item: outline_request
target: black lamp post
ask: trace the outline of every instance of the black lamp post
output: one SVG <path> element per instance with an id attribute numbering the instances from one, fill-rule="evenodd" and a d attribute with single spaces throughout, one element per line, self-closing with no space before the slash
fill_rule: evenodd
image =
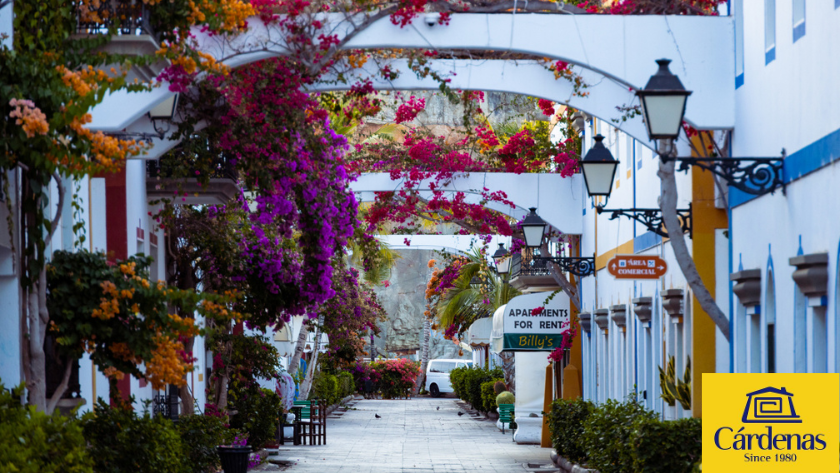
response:
<path id="1" fill-rule="evenodd" d="M 650 78 L 644 89 L 637 91 L 636 95 L 639 96 L 648 133 L 651 140 L 660 139 L 674 140 L 678 137 L 683 120 L 687 99 L 692 92 L 686 90 L 677 76 L 670 72 L 668 65 L 672 61 L 668 59 L 660 59 L 655 62 L 659 65 L 659 70 Z"/>
<path id="2" fill-rule="evenodd" d="M 530 248 L 538 248 L 541 246 L 542 240 L 546 225 L 546 222 L 536 214 L 536 207 L 529 208 L 530 212 L 523 221 L 521 225 L 525 238 L 526 246 Z"/>
<path id="3" fill-rule="evenodd" d="M 587 191 L 590 196 L 602 196 L 609 197 L 619 161 L 615 160 L 610 151 L 604 146 L 603 141 L 604 137 L 599 134 L 593 137 L 595 143 L 585 156 L 581 162 L 581 167 L 584 178 Z"/>
<path id="4" fill-rule="evenodd" d="M 727 157 L 705 158 L 675 157 L 675 149 L 673 142 L 679 135 L 685 112 L 687 98 L 692 92 L 685 89 L 678 77 L 669 70 L 668 66 L 671 61 L 667 59 L 661 59 L 656 61 L 659 66 L 658 70 L 650 79 L 644 89 L 636 92 L 640 99 L 648 135 L 651 140 L 660 140 L 660 158 L 664 162 L 674 160 L 680 162 L 679 171 L 687 171 L 693 165 L 709 171 L 726 181 L 728 185 L 748 194 L 761 195 L 774 192 L 777 187 L 785 188 L 782 165 L 785 154 L 783 149 L 781 157 L 763 158 L 737 158 Z"/>
<path id="5" fill-rule="evenodd" d="M 498 274 L 503 275 L 508 274 L 510 270 L 511 263 L 511 259 L 510 254 L 504 247 L 504 243 L 499 243 L 499 247 L 493 255 L 493 258 Z"/>

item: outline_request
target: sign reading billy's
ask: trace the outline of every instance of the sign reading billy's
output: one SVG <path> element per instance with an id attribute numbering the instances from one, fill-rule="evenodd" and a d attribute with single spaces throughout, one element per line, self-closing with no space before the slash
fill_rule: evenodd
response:
<path id="1" fill-rule="evenodd" d="M 570 302 L 568 296 L 564 293 L 555 294 L 553 298 L 546 303 L 547 294 L 524 294 L 513 299 L 498 313 L 494 317 L 492 338 L 502 341 L 501 351 L 551 351 L 561 345 L 563 333 L 569 330 L 570 318 Z"/>
<path id="2" fill-rule="evenodd" d="M 837 470 L 838 446 L 838 398 L 840 379 L 837 374 L 726 374 L 704 373 L 702 380 L 703 401 L 702 452 L 704 471 L 773 472 L 777 471 L 794 472 L 828 472 Z"/>

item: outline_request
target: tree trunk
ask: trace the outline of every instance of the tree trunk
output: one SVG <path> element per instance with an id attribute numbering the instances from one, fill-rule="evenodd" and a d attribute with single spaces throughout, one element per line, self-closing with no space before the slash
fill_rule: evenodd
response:
<path id="1" fill-rule="evenodd" d="M 66 362 L 65 369 L 62 380 L 54 393 L 47 406 L 46 413 L 51 415 L 54 411 L 57 405 L 67 388 L 72 371 L 73 365 L 77 360 L 68 360 Z"/>
<path id="2" fill-rule="evenodd" d="M 292 359 L 289 364 L 288 371 L 292 376 L 295 376 L 298 370 L 301 359 L 309 331 L 309 323 L 305 320 L 302 324 L 296 344 L 294 353 Z"/>
<path id="3" fill-rule="evenodd" d="M 425 374 L 428 366 L 429 358 L 431 323 L 429 319 L 424 317 L 421 348 L 421 361 L 420 372 L 414 387 L 414 395 L 417 395 L 420 389 L 425 383 Z"/>
<path id="4" fill-rule="evenodd" d="M 729 320 L 721 310 L 703 282 L 697 270 L 692 257 L 687 248 L 685 237 L 681 228 L 677 213 L 677 185 L 675 177 L 675 160 L 665 163 L 660 160 L 658 175 L 661 180 L 661 187 L 660 206 L 663 220 L 675 257 L 686 280 L 702 308 L 721 331 L 725 338 L 729 341 Z"/>
<path id="5" fill-rule="evenodd" d="M 308 398 L 315 375 L 320 346 L 320 327 L 316 325 L 314 335 L 314 339 L 312 357 L 308 365 L 305 379 L 302 381 L 300 391 L 300 399 L 306 400 Z"/>

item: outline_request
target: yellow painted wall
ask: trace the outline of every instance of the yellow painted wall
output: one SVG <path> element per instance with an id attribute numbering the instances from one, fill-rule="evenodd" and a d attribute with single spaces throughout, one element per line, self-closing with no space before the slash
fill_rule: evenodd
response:
<path id="1" fill-rule="evenodd" d="M 716 285 L 715 270 L 715 230 L 728 227 L 726 211 L 715 207 L 715 186 L 712 173 L 693 166 L 692 171 L 692 215 L 693 237 L 692 246 L 693 258 L 699 274 L 710 293 L 714 298 Z M 692 411 L 694 417 L 702 417 L 702 373 L 715 373 L 715 324 L 703 310 L 695 297 L 692 297 L 692 351 L 691 355 L 692 367 Z"/>

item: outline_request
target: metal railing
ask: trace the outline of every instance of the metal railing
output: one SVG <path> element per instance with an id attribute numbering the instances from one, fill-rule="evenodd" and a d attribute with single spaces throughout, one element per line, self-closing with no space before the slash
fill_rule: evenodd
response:
<path id="1" fill-rule="evenodd" d="M 175 161 L 176 158 L 169 156 L 165 156 L 157 160 L 150 160 L 146 162 L 147 177 L 152 178 L 164 178 L 183 179 L 196 178 L 196 168 L 189 168 L 186 173 L 188 175 L 183 175 L 183 167 L 180 173 L 177 169 L 181 164 Z M 238 175 L 233 162 L 223 157 L 218 157 L 213 168 L 209 170 L 209 177 L 214 178 L 238 180 Z M 208 168 L 199 170 L 206 178 L 208 173 Z"/>
<path id="2" fill-rule="evenodd" d="M 88 2 L 83 6 L 82 2 L 77 2 L 76 9 L 77 26 L 75 31 L 79 34 L 109 34 L 113 28 L 120 35 L 148 35 L 155 36 L 149 20 L 148 9 L 142 0 L 101 0 L 98 7 L 94 7 L 93 2 Z"/>
<path id="3" fill-rule="evenodd" d="M 540 276 L 550 276 L 551 272 L 547 265 L 547 261 L 535 257 L 534 250 L 527 248 L 512 255 L 511 268 L 511 279 L 521 276 L 527 277 Z"/>

